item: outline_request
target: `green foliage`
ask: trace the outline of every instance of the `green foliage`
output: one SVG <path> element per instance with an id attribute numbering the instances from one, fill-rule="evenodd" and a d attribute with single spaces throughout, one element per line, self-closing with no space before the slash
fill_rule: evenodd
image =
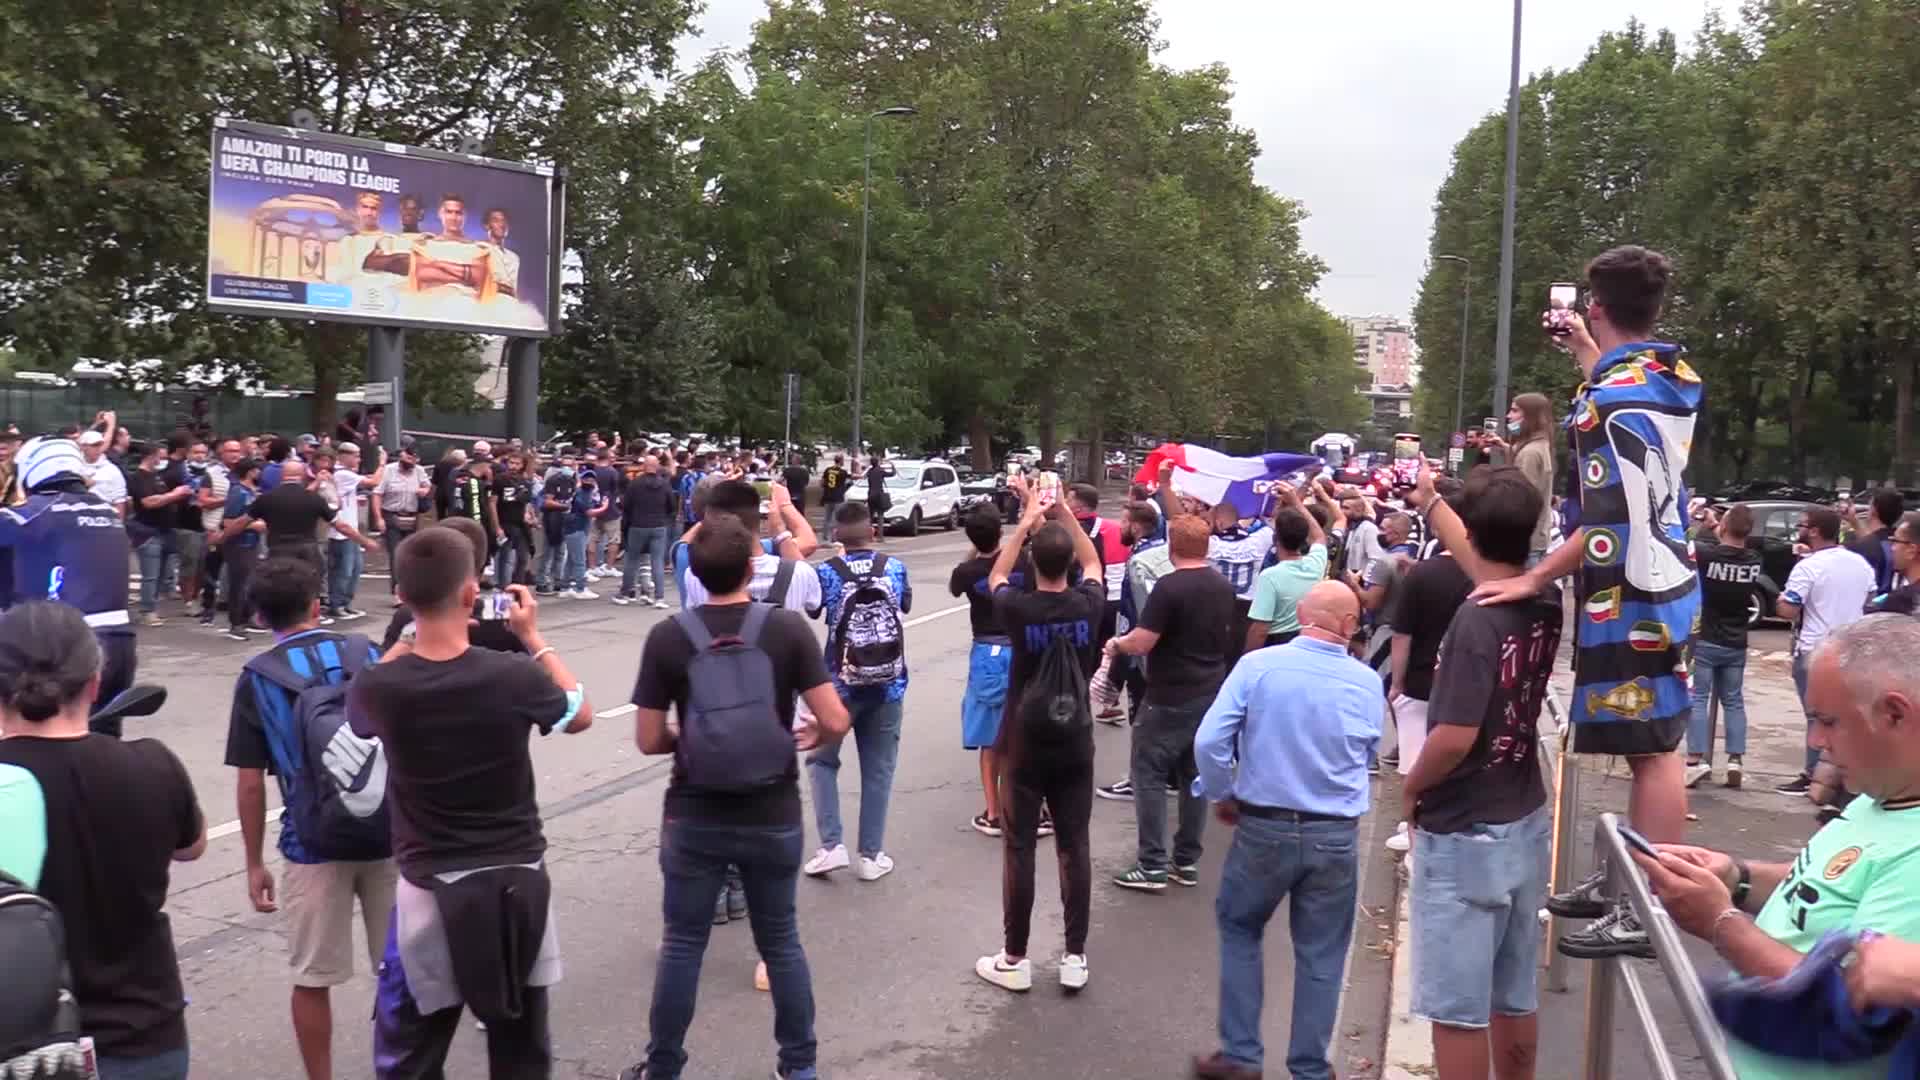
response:
<path id="1" fill-rule="evenodd" d="M 1513 311 L 1494 310 L 1505 118 L 1490 114 L 1456 145 L 1452 170 L 1436 195 L 1431 254 L 1460 254 L 1472 259 L 1465 423 L 1488 414 L 1495 319 L 1512 320 L 1512 388 L 1565 396 L 1578 375 L 1536 330 L 1547 287 L 1553 280 L 1578 280 L 1584 260 L 1615 243 L 1640 243 L 1666 252 L 1677 268 L 1661 334 L 1686 345 L 1706 381 L 1708 405 L 1695 446 L 1694 479 L 1701 487 L 1743 477 L 1915 479 L 1912 394 L 1920 281 L 1920 182 L 1909 165 L 1920 152 L 1920 116 L 1909 106 L 1920 88 L 1920 0 L 1781 0 L 1747 6 L 1734 26 L 1711 14 L 1687 50 L 1636 25 L 1602 37 L 1572 71 L 1540 73 L 1523 87 Z M 1463 269 L 1436 259 L 1422 283 L 1414 315 L 1425 367 L 1415 404 L 1419 430 L 1438 437 L 1452 428 Z"/>

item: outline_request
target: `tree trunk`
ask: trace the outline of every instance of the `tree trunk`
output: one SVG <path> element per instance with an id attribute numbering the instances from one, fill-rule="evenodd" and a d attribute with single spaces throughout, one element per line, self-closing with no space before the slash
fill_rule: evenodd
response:
<path id="1" fill-rule="evenodd" d="M 332 434 L 336 423 L 341 361 L 340 351 L 348 339 L 359 336 L 346 328 L 334 323 L 317 322 L 309 326 L 304 337 L 304 351 L 312 367 L 313 377 L 310 420 L 313 434 L 320 436 Z"/>
<path id="2" fill-rule="evenodd" d="M 1042 458 L 1037 467 L 1043 471 L 1053 468 L 1054 456 L 1056 449 L 1056 406 L 1054 388 L 1049 384 L 1041 389 L 1038 412 L 1038 445 Z"/>
<path id="3" fill-rule="evenodd" d="M 1091 419 L 1087 440 L 1087 449 L 1084 480 L 1097 486 L 1103 482 L 1105 474 L 1104 463 L 1105 456 L 1103 422 L 1098 408 Z"/>
<path id="4" fill-rule="evenodd" d="M 1907 354 L 1895 362 L 1894 451 L 1890 478 L 1895 484 L 1908 485 L 1916 483 L 1912 425 L 1915 357 Z"/>
<path id="5" fill-rule="evenodd" d="M 968 434 L 971 447 L 971 463 L 976 471 L 985 472 L 993 472 L 993 459 L 991 447 L 991 434 L 983 410 L 977 407 L 971 413 L 968 419 Z"/>
<path id="6" fill-rule="evenodd" d="M 1804 363 L 1791 381 L 1788 405 L 1788 441 L 1789 479 L 1795 483 L 1805 483 L 1807 472 L 1807 453 L 1806 430 L 1808 406 L 1816 373 L 1811 363 Z"/>

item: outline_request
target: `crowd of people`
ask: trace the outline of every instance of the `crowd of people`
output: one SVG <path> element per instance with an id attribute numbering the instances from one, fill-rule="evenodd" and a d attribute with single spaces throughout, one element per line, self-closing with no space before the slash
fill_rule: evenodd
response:
<path id="1" fill-rule="evenodd" d="M 1251 515 L 1182 495 L 1169 463 L 1109 521 L 1097 487 L 1011 483 L 1020 513 L 975 509 L 947 588 L 967 602 L 971 636 L 959 742 L 978 757 L 982 807 L 971 827 L 1001 842 L 1003 935 L 972 969 L 995 988 L 1027 993 L 1044 964 L 1068 994 L 1090 985 L 1093 799 L 1132 802 L 1137 846 L 1110 886 L 1135 892 L 1199 887 L 1208 814 L 1233 831 L 1217 885 L 1218 1041 L 1191 1064 L 1201 1080 L 1256 1080 L 1263 1072 L 1264 931 L 1284 902 L 1295 966 L 1286 1067 L 1299 1080 L 1324 1079 L 1359 894 L 1359 820 L 1377 805 L 1375 775 L 1397 769 L 1405 818 L 1386 844 L 1409 855 L 1413 1014 L 1430 1024 L 1440 1078 L 1531 1077 L 1538 1045 L 1538 909 L 1591 921 L 1556 946 L 1574 957 L 1650 956 L 1649 936 L 1600 871 L 1549 897 L 1551 822 L 1537 729 L 1566 626 L 1573 625 L 1572 750 L 1626 758 L 1633 776 L 1627 818 L 1654 846 L 1637 861 L 1678 925 L 1710 941 L 1739 974 L 1768 978 L 1831 961 L 1855 1003 L 1920 1008 L 1920 919 L 1906 900 L 1920 835 L 1903 817 L 1920 803 L 1911 577 L 1920 530 L 1892 492 L 1847 547 L 1837 513 L 1808 510 L 1802 558 L 1778 601 L 1796 625 L 1794 675 L 1808 719 L 1806 772 L 1781 790 L 1821 796 L 1834 818 L 1791 864 L 1753 863 L 1685 844 L 1687 787 L 1713 774 L 1702 714 L 1716 698 L 1725 716 L 1726 783 L 1742 777 L 1746 612 L 1759 580 L 1738 506 L 1690 534 L 1683 474 L 1701 387 L 1678 347 L 1653 339 L 1670 268 L 1659 253 L 1626 246 L 1588 264 L 1589 302 L 1545 318 L 1585 380 L 1564 422 L 1566 497 L 1556 501 L 1554 409 L 1540 394 L 1514 399 L 1502 461 L 1450 479 L 1426 471 L 1387 505 L 1313 475 L 1273 487 L 1271 506 Z M 820 476 L 828 553 L 805 512 L 806 470 L 757 481 L 774 463 L 586 447 L 545 467 L 521 445 L 477 446 L 426 467 L 404 443 L 396 461 L 318 439 L 132 442 L 107 414 L 97 429 L 29 442 L 9 463 L 20 497 L 0 514 L 0 542 L 14 547 L 14 604 L 0 622 L 0 891 L 36 892 L 64 917 L 74 1016 L 54 1036 L 92 1039 L 105 1080 L 172 1080 L 189 1072 L 184 999 L 164 908 L 168 864 L 205 850 L 206 820 L 180 761 L 156 740 L 121 741 L 89 715 L 132 681 L 135 666 L 125 570 L 137 553 L 143 623 L 176 588 L 208 623 L 224 601 L 231 636 L 270 635 L 234 683 L 227 739 L 251 905 L 287 928 L 293 1036 L 309 1080 L 334 1076 L 332 988 L 353 978 L 356 911 L 377 977 L 372 1073 L 384 1079 L 440 1076 L 463 1011 L 481 1021 L 494 1076 L 551 1076 L 560 954 L 529 737 L 586 732 L 595 718 L 584 687 L 539 628 L 545 598 L 596 599 L 587 582 L 619 576 L 614 602 L 680 609 L 649 626 L 632 695 L 638 749 L 671 758 L 660 845 L 663 921 L 644 1051 L 622 1080 L 673 1080 L 683 1074 L 704 953 L 714 926 L 747 920 L 773 1007 L 777 1078 L 817 1077 L 816 1003 L 798 916 L 801 877 L 888 878 L 888 810 L 911 677 L 905 638 L 915 592 L 905 561 L 882 550 L 876 502 L 844 498 L 859 478 L 883 492 L 884 460 L 857 474 L 836 458 Z M 1851 1072 L 1794 1060 L 1817 1037 L 1755 1022 L 1738 1034 L 1744 1076 L 1885 1076 L 1886 1046 L 1862 1051 Z M 386 546 L 398 608 L 382 639 L 349 632 L 364 552 Z M 1065 922 L 1060 952 L 1037 960 L 1032 928 L 1038 842 L 1053 839 Z M 1127 775 L 1097 786 L 1094 731 L 1101 721 L 1128 727 Z M 861 771 L 851 841 L 837 784 L 849 738 Z M 278 878 L 264 859 L 268 776 L 281 797 Z M 1823 952 L 1827 932 L 1851 934 L 1852 962 Z"/>

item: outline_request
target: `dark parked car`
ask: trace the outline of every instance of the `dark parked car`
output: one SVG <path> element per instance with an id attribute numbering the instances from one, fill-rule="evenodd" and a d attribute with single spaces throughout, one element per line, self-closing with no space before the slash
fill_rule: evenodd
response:
<path id="1" fill-rule="evenodd" d="M 956 466 L 961 490 L 958 506 L 962 515 L 981 505 L 989 504 L 998 507 L 1004 519 L 1011 521 L 1018 516 L 1018 498 L 1008 486 L 1007 476 L 1004 472 L 982 473 L 964 466 Z"/>
<path id="2" fill-rule="evenodd" d="M 1712 500 L 1717 504 L 1729 504 L 1737 502 L 1800 502 L 1830 505 L 1836 500 L 1836 494 L 1828 489 L 1779 481 L 1758 480 L 1727 486 L 1713 493 Z"/>
<path id="3" fill-rule="evenodd" d="M 1749 626 L 1773 619 L 1774 603 L 1800 557 L 1794 550 L 1798 539 L 1797 528 L 1800 519 L 1808 510 L 1820 508 L 1825 503 L 1790 499 L 1751 499 L 1739 501 L 1753 514 L 1753 528 L 1746 545 L 1762 554 L 1762 599 L 1757 597 L 1753 602 Z M 1716 504 L 1716 512 L 1724 512 L 1728 504 Z"/>

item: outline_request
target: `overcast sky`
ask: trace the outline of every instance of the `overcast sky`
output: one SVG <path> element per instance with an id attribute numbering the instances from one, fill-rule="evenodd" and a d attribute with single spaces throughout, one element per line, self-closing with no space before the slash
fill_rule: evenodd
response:
<path id="1" fill-rule="evenodd" d="M 1453 144 L 1485 113 L 1505 110 L 1512 8 L 1505 0 L 1379 0 L 1333 3 L 1322 0 L 1156 0 L 1165 47 L 1157 59 L 1177 69 L 1222 62 L 1234 73 L 1236 120 L 1256 132 L 1263 153 L 1255 168 L 1259 182 L 1303 203 L 1311 215 L 1304 228 L 1306 246 L 1331 267 L 1319 290 L 1323 303 L 1337 315 L 1408 314 L 1424 263 L 1434 194 L 1447 173 Z M 1535 0 L 1527 5 L 1522 44 L 1522 74 L 1577 65 L 1597 35 L 1636 17 L 1652 28 L 1671 28 L 1687 44 L 1710 6 L 1730 12 L 1733 0 Z M 709 0 L 700 35 L 682 45 L 681 62 L 687 66 L 712 49 L 744 46 L 764 0 Z"/>

